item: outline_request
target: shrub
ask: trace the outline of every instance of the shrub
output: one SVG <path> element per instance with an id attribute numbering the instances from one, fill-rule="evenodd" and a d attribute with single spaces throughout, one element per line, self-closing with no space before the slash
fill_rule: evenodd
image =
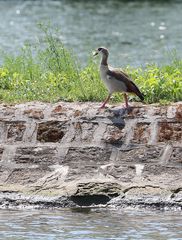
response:
<path id="1" fill-rule="evenodd" d="M 81 65 L 74 54 L 65 47 L 58 37 L 59 33 L 46 26 L 39 24 L 39 26 L 44 33 L 44 37 L 40 39 L 37 44 L 25 44 L 23 48 L 19 50 L 19 54 L 15 56 L 4 54 L 3 64 L 0 68 L 0 100 L 6 102 L 17 102 L 37 100 L 54 102 L 59 100 L 70 101 L 102 101 L 107 95 L 107 91 L 103 83 L 100 79 L 98 68 L 98 62 L 91 57 L 85 67 L 81 67 Z M 162 103 L 180 101 L 182 100 L 182 60 L 174 56 L 170 64 L 162 66 L 154 64 L 147 65 L 145 68 L 135 68 L 127 67 L 124 69 L 136 83 L 144 94 L 146 103 L 154 103 L 158 102 Z M 116 102 L 121 101 L 121 94 L 114 94 L 112 101 Z M 137 97 L 131 96 L 131 100 L 139 100 Z"/>

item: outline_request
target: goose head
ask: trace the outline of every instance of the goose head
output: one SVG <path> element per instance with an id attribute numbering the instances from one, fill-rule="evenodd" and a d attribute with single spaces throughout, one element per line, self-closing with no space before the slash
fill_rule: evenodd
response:
<path id="1" fill-rule="evenodd" d="M 99 54 L 103 56 L 108 57 L 109 53 L 107 48 L 103 47 L 99 47 L 93 54 L 95 56 Z"/>

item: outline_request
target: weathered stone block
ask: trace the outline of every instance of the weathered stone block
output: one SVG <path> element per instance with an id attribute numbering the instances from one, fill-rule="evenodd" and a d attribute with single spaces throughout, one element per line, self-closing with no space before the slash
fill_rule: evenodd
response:
<path id="1" fill-rule="evenodd" d="M 118 154 L 116 162 L 122 164 L 130 164 L 145 163 L 152 162 L 150 163 L 156 162 L 160 161 L 159 160 L 162 149 L 162 147 L 158 146 L 139 146 L 141 147 L 131 148 L 127 150 L 119 151 Z"/>
<path id="2" fill-rule="evenodd" d="M 8 123 L 7 130 L 7 141 L 15 142 L 22 141 L 23 139 L 23 137 L 26 127 L 24 123 L 25 122 L 17 122 L 19 121 L 16 122 Z"/>
<path id="3" fill-rule="evenodd" d="M 176 119 L 180 122 L 182 122 L 182 104 L 178 104 L 180 105 L 177 105 L 176 110 L 176 116 L 175 114 Z"/>
<path id="4" fill-rule="evenodd" d="M 106 128 L 106 130 L 102 139 L 105 143 L 116 144 L 122 144 L 124 136 L 125 136 L 124 133 L 124 131 L 123 130 L 118 128 L 118 127 L 110 125 L 109 124 Z"/>
<path id="5" fill-rule="evenodd" d="M 128 118 L 133 118 L 131 119 L 136 118 L 144 118 L 146 113 L 146 111 L 145 107 L 133 107 L 135 108 L 131 108 L 128 112 L 125 117 Z"/>
<path id="6" fill-rule="evenodd" d="M 38 125 L 37 136 L 37 140 L 41 142 L 60 142 L 65 134 L 66 130 L 65 122 L 55 121 L 49 121 L 47 122 L 39 123 Z"/>
<path id="7" fill-rule="evenodd" d="M 182 124 L 177 122 L 169 122 L 165 121 L 163 122 L 159 122 L 158 140 L 159 142 L 174 141 L 182 141 Z"/>
<path id="8" fill-rule="evenodd" d="M 122 164 L 115 163 L 115 164 L 108 166 L 106 171 L 103 172 L 104 175 L 108 177 L 110 177 L 123 182 L 130 182 L 136 175 L 135 166 L 132 165 Z"/>
<path id="9" fill-rule="evenodd" d="M 181 180 L 181 169 L 176 167 L 176 168 L 173 167 L 168 165 L 156 164 L 152 163 L 154 164 L 146 164 L 143 170 L 143 175 L 147 177 L 154 175 L 157 176 L 157 175 L 160 176 L 160 175 L 164 176 L 164 180 L 163 178 L 160 178 L 161 183 L 162 182 L 164 181 L 166 182 L 170 181 L 173 182 L 174 185 L 175 183 L 174 179 L 178 179 L 178 177 L 179 175 Z M 169 176 L 169 180 L 168 178 Z M 157 178 L 156 179 L 157 181 Z"/>
<path id="10" fill-rule="evenodd" d="M 63 111 L 63 106 L 61 105 L 59 105 L 55 107 L 52 111 L 51 117 L 52 116 L 55 114 L 61 114 Z"/>
<path id="11" fill-rule="evenodd" d="M 73 168 L 77 166 L 78 167 L 85 165 L 85 166 L 88 165 L 92 164 L 95 165 L 95 161 L 99 166 L 101 164 L 108 163 L 110 158 L 111 153 L 111 149 L 105 149 L 97 147 L 70 147 L 68 152 L 65 158 L 63 163 L 68 165 L 72 167 L 73 165 Z M 79 166 L 78 164 L 79 161 Z"/>
<path id="12" fill-rule="evenodd" d="M 170 191 L 165 189 L 159 188 L 161 187 L 146 186 L 142 187 L 138 186 L 136 187 L 132 187 L 126 191 L 125 196 L 126 194 L 127 199 L 131 199 L 136 198 L 140 199 L 151 200 L 156 201 L 157 199 L 159 202 L 161 198 L 165 196 L 165 197 L 169 197 L 170 195 Z"/>
<path id="13" fill-rule="evenodd" d="M 117 196 L 121 194 L 122 190 L 122 188 L 118 183 L 108 182 L 90 182 L 86 183 L 79 183 L 77 186 L 77 191 L 75 195 L 76 196 L 80 196 L 97 195 L 105 195 L 109 197 Z"/>
<path id="14" fill-rule="evenodd" d="M 106 164 L 109 162 L 111 153 L 111 149 L 104 149 L 97 147 L 81 147 L 83 148 L 77 147 L 71 147 L 62 163 L 65 165 L 70 167 L 69 169 L 69 173 L 67 177 L 67 181 L 68 180 L 74 179 L 76 175 L 77 176 L 86 178 L 88 176 L 94 176 L 97 172 L 100 165 Z"/>
<path id="15" fill-rule="evenodd" d="M 174 146 L 173 151 L 171 155 L 169 163 L 172 164 L 170 163 L 177 165 L 181 165 L 182 168 L 182 147 L 175 147 Z"/>
<path id="16" fill-rule="evenodd" d="M 98 127 L 98 125 L 97 123 L 87 122 L 77 122 L 73 123 L 74 130 L 75 131 L 74 133 L 74 137 L 73 135 L 72 141 L 78 142 L 82 142 L 91 143 L 93 140 L 94 134 L 96 131 Z"/>
<path id="17" fill-rule="evenodd" d="M 24 113 L 26 116 L 27 114 L 29 118 L 39 119 L 43 119 L 44 118 L 44 114 L 42 110 L 40 109 L 27 109 L 29 110 L 25 110 Z"/>
<path id="18" fill-rule="evenodd" d="M 41 178 L 50 172 L 50 170 L 48 169 L 42 169 L 44 168 L 38 169 L 39 168 L 33 169 L 23 169 L 19 168 L 21 169 L 14 169 L 9 175 L 6 181 L 6 183 L 11 184 L 31 184 L 36 182 Z"/>
<path id="19" fill-rule="evenodd" d="M 158 117 L 161 118 L 166 118 L 167 111 L 166 106 L 151 106 L 148 110 L 146 117 L 150 117 L 149 118 L 152 116 Z"/>
<path id="20" fill-rule="evenodd" d="M 56 164 L 58 160 L 57 161 L 56 153 L 57 155 L 57 151 L 56 147 L 42 146 L 38 146 L 36 147 L 21 147 L 17 148 L 14 158 L 14 161 L 18 164 L 31 164 L 29 165 L 35 164 L 47 166 L 54 164 Z"/>
<path id="21" fill-rule="evenodd" d="M 134 127 L 134 132 L 132 141 L 130 142 L 137 143 L 141 143 L 143 144 L 148 142 L 150 137 L 150 123 L 142 122 L 138 122 L 136 125 L 135 129 Z"/>
<path id="22" fill-rule="evenodd" d="M 98 174 L 98 168 L 97 166 L 93 164 L 89 165 L 77 164 L 77 167 L 75 164 L 74 167 L 70 167 L 68 173 L 66 177 L 65 182 L 78 180 L 83 179 L 87 179 L 92 178 Z"/>
<path id="23" fill-rule="evenodd" d="M 8 118 L 12 118 L 15 117 L 15 107 L 6 105 L 4 105 L 2 106 L 1 104 L 0 109 L 0 117 L 6 118 L 10 119 Z"/>

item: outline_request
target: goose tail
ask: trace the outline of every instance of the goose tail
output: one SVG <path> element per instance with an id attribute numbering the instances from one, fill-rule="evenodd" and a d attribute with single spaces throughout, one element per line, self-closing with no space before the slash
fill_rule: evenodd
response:
<path id="1" fill-rule="evenodd" d="M 142 100 L 140 101 L 144 101 L 144 96 L 139 90 L 139 93 L 136 95 Z"/>

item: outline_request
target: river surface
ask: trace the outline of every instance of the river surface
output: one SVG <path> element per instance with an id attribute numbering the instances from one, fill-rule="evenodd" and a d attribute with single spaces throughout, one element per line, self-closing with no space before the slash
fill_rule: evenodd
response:
<path id="1" fill-rule="evenodd" d="M 89 240 L 110 240 L 108 239 L 117 240 L 182 240 L 182 214 L 177 212 L 156 212 L 124 210 L 120 211 L 98 210 L 92 210 L 83 212 L 70 210 L 0 210 L 0 239 L 5 240 L 55 240 L 59 239 L 63 240 L 67 239 L 72 240 L 76 239 Z"/>
<path id="2" fill-rule="evenodd" d="M 182 1 L 173 0 L 159 1 L 155 0 L 147 1 L 132 0 L 128 1 L 111 0 L 107 1 L 100 0 L 96 1 L 72 0 L 35 0 L 29 0 L 25 1 L 21 0 L 0 0 L 0 49 L 9 52 L 17 53 L 25 41 L 34 42 L 41 35 L 40 31 L 37 27 L 38 22 L 46 23 L 49 22 L 54 26 L 58 27 L 61 31 L 58 37 L 70 48 L 75 52 L 83 64 L 87 60 L 93 49 L 100 46 L 105 46 L 109 48 L 110 52 L 110 63 L 120 66 L 124 66 L 128 65 L 137 66 L 143 65 L 154 62 L 161 63 L 165 62 L 171 57 L 171 53 L 175 49 L 179 56 L 182 57 Z M 2 61 L 0 56 L 0 63 Z"/>

